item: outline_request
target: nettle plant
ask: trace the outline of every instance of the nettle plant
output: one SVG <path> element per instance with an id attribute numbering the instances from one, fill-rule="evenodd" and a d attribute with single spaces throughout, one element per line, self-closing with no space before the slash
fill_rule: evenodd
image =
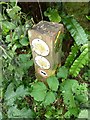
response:
<path id="1" fill-rule="evenodd" d="M 3 3 L 3 12 L 0 16 L 0 25 L 2 29 L 2 36 L 0 49 L 2 49 L 2 65 L 3 77 L 3 81 L 1 81 L 3 86 L 3 96 L 0 97 L 3 99 L 2 110 L 3 115 L 0 114 L 1 118 L 42 118 L 40 119 L 49 118 L 74 118 L 72 119 L 77 118 L 80 112 L 81 111 L 81 117 L 83 113 L 80 108 L 84 105 L 87 104 L 88 100 L 88 96 L 87 85 L 84 81 L 81 84 L 81 80 L 79 76 L 80 76 L 80 72 L 88 63 L 88 42 L 87 35 L 84 30 L 75 19 L 69 16 L 59 15 L 57 10 L 49 8 L 48 11 L 45 12 L 45 16 L 48 16 L 49 20 L 55 22 L 62 22 L 70 33 L 73 38 L 74 42 L 74 43 L 68 56 L 66 59 L 65 64 L 57 69 L 55 76 L 51 76 L 46 80 L 47 84 L 44 83 L 39 80 L 35 79 L 35 77 L 34 73 L 32 55 L 27 34 L 27 30 L 31 28 L 33 24 L 32 20 L 28 16 L 21 12 L 21 8 L 16 4 L 8 3 Z M 85 75 L 83 74 L 82 80 Z M 53 17 L 52 10 L 54 14 L 54 16 Z"/>

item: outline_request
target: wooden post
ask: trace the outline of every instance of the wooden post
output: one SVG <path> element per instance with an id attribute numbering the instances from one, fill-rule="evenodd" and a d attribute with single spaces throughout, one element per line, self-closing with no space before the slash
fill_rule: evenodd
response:
<path id="1" fill-rule="evenodd" d="M 41 21 L 30 30 L 28 32 L 30 43 L 32 51 L 35 67 L 36 75 L 37 79 L 44 81 L 45 81 L 45 79 L 54 74 L 55 74 L 55 69 L 56 71 L 57 66 L 61 64 L 60 55 L 61 57 L 61 41 L 64 29 L 63 31 L 63 25 L 61 24 L 55 23 L 53 22 Z"/>

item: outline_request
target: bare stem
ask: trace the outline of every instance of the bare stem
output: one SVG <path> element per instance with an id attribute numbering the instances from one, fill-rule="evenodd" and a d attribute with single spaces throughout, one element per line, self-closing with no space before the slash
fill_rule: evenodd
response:
<path id="1" fill-rule="evenodd" d="M 6 56 L 10 59 L 12 58 L 7 54 L 5 49 L 1 46 L 0 47 Z"/>
<path id="2" fill-rule="evenodd" d="M 42 20 L 43 20 L 43 16 L 41 6 L 39 2 L 39 0 L 37 0 L 39 7 Z"/>

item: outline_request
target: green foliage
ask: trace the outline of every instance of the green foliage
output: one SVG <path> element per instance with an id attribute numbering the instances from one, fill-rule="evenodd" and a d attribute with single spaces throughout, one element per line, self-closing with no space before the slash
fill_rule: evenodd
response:
<path id="1" fill-rule="evenodd" d="M 87 47 L 86 50 L 82 51 L 81 50 L 82 49 L 81 46 L 82 45 L 83 45 L 82 47 L 86 45 L 83 44 L 86 44 L 88 42 L 87 35 L 84 30 L 80 25 L 73 17 L 64 15 L 60 15 L 62 16 L 62 21 L 65 25 L 68 30 L 75 41 L 75 43 L 73 47 L 72 45 L 71 51 L 65 62 L 65 66 L 69 68 L 70 68 L 69 71 L 69 72 L 71 75 L 76 77 L 84 66 L 87 65 L 88 61 L 88 51 Z M 45 10 L 45 16 L 48 16 L 50 21 L 52 21 L 52 19 L 50 19 L 51 14 L 52 15 L 51 11 L 54 11 L 50 9 L 52 8 L 48 8 L 46 12 Z M 63 72 L 61 71 L 57 73 L 57 77 L 59 78 L 61 77 L 65 78 L 63 74 L 65 72 L 61 73 Z M 80 49 L 81 52 L 82 52 L 80 56 L 78 58 L 77 56 L 79 52 Z M 56 14 L 53 16 L 55 17 L 58 15 Z M 56 8 L 55 10 L 57 11 Z M 61 21 L 56 21 L 59 22 Z"/>
<path id="2" fill-rule="evenodd" d="M 86 65 L 88 64 L 88 48 L 84 49 L 80 55 L 73 63 L 70 69 L 69 70 L 70 74 L 74 75 L 72 76 L 77 76 L 79 73 L 81 69 L 82 68 Z"/>
<path id="3" fill-rule="evenodd" d="M 90 20 L 90 16 L 86 16 L 87 19 Z"/>
<path id="4" fill-rule="evenodd" d="M 79 113 L 78 119 L 82 118 L 80 119 L 84 118 L 87 118 L 88 120 L 89 115 L 88 117 L 89 113 L 88 115 L 89 112 L 86 108 L 85 110 L 81 110 L 80 115 Z"/>
<path id="5" fill-rule="evenodd" d="M 52 76 L 48 78 L 47 81 L 48 84 L 50 89 L 54 91 L 57 91 L 58 89 L 59 83 L 57 78 L 53 76 Z M 54 83 L 54 84 L 53 85 L 53 83 Z"/>
<path id="6" fill-rule="evenodd" d="M 30 16 L 28 20 L 28 15 L 22 12 L 20 7 L 16 3 L 12 3 L 0 2 L 0 4 L 3 4 L 7 6 L 3 6 L 5 10 L 5 12 L 3 9 L 3 14 L 0 14 L 0 25 L 2 29 L 2 36 L 0 35 L 2 46 L 1 44 L 0 48 L 2 51 L 1 55 L 0 60 L 2 60 L 2 66 L 3 82 L 1 79 L 0 83 L 1 87 L 3 84 L 3 89 L 1 89 L 1 94 L 3 91 L 3 96 L 0 96 L 1 100 L 5 101 L 1 104 L 3 115 L 0 112 L 0 117 L 5 118 L 24 118 L 45 119 L 43 118 L 49 119 L 53 118 L 58 119 L 67 119 L 67 118 L 71 119 L 82 116 L 83 112 L 80 113 L 81 107 L 82 106 L 87 104 L 88 98 L 87 88 L 88 86 L 84 82 L 88 82 L 88 75 L 90 72 L 87 65 L 88 61 L 88 52 L 87 35 L 84 30 L 74 18 L 67 16 L 69 15 L 65 16 L 59 15 L 58 9 L 51 8 L 49 7 L 45 13 L 44 11 L 44 15 L 49 18 L 50 22 L 61 22 L 61 18 L 62 16 L 62 21 L 67 29 L 68 32 L 70 32 L 71 36 L 64 38 L 65 41 L 68 37 L 70 39 L 74 39 L 73 44 L 70 49 L 72 49 L 71 50 L 63 66 L 58 67 L 55 75 L 54 76 L 50 76 L 45 82 L 41 82 L 37 80 L 35 80 L 35 72 L 33 66 L 33 62 L 31 49 L 29 45 L 29 41 L 27 33 L 28 29 L 31 29 L 33 24 L 31 18 L 30 20 Z M 61 47 L 62 41 L 60 45 L 56 45 L 56 48 Z M 87 71 L 83 70 L 86 66 Z M 62 39 L 62 36 L 59 38 Z M 83 111 L 86 113 L 88 112 Z"/>
<path id="7" fill-rule="evenodd" d="M 68 57 L 67 58 L 65 62 L 65 66 L 69 68 L 70 68 L 69 71 L 69 72 L 71 75 L 76 77 L 84 66 L 87 65 L 88 61 L 89 61 L 88 56 L 88 48 L 87 41 L 88 43 L 87 35 L 83 29 L 79 24 L 74 18 L 67 16 L 66 18 L 64 15 L 63 22 L 64 23 L 71 34 L 72 37 L 74 38 L 75 42 L 74 46 L 71 47 L 71 52 L 70 52 Z M 81 54 L 80 53 L 79 57 L 77 57 L 79 53 L 80 50 Z"/>
<path id="8" fill-rule="evenodd" d="M 78 82 L 74 80 L 68 80 L 64 81 L 61 85 L 61 89 L 64 101 L 64 103 L 70 107 L 70 108 L 75 107 L 76 107 L 75 100 L 74 102 L 74 97 L 72 91 L 72 90 L 74 83 L 77 87 L 78 83 Z"/>
<path id="9" fill-rule="evenodd" d="M 21 85 L 15 90 L 14 91 L 15 87 L 13 83 L 10 83 L 8 86 L 4 96 L 5 103 L 4 104 L 8 106 L 8 109 L 7 114 L 8 118 L 23 118 L 21 117 L 25 118 L 29 118 L 30 116 L 30 118 L 34 117 L 34 112 L 31 110 L 25 107 L 21 109 L 18 108 L 16 104 L 15 106 L 15 103 L 18 99 L 18 101 L 25 97 L 25 96 L 31 94 L 29 93 L 27 88 L 23 88 L 25 87 L 22 85 Z"/>
<path id="10" fill-rule="evenodd" d="M 2 106 L 3 115 L 2 118 L 4 117 L 9 118 L 30 118 L 34 117 L 34 112 L 29 107 L 26 103 L 26 101 L 24 100 L 27 95 L 30 95 L 29 90 L 29 88 L 25 86 L 29 85 L 28 82 L 32 79 L 29 75 L 28 77 L 29 68 L 33 66 L 33 62 L 30 47 L 28 46 L 29 44 L 29 39 L 28 41 L 27 31 L 29 27 L 30 29 L 32 25 L 32 21 L 27 19 L 26 15 L 25 14 L 21 12 L 21 8 L 15 4 L 9 3 L 5 3 L 7 4 L 7 8 L 3 8 L 6 9 L 6 14 L 4 10 L 2 15 L 1 13 L 0 15 L 0 27 L 2 28 L 2 32 L 1 41 L 4 45 L 5 46 L 1 45 L 0 48 L 4 52 L 0 53 L 2 56 L 0 59 L 2 59 L 2 63 L 3 79 L 2 84 L 4 89 L 3 90 L 3 94 L 4 92 L 3 98 L 4 102 Z M 24 22 L 22 21 L 24 18 Z M 16 6 L 13 6 L 14 5 Z M 4 109 L 6 110 L 3 110 Z"/>
<path id="11" fill-rule="evenodd" d="M 66 112 L 64 116 L 66 117 L 64 118 L 69 118 L 70 120 L 70 116 L 71 116 L 75 115 L 73 116 L 77 117 L 79 112 L 79 108 L 69 108 L 67 112 Z"/>
<path id="12" fill-rule="evenodd" d="M 31 67 L 32 65 L 33 67 L 33 60 L 30 60 L 31 54 L 20 54 L 18 57 L 18 58 L 20 61 L 20 68 L 25 71 Z"/>
<path id="13" fill-rule="evenodd" d="M 58 73 L 57 71 L 57 76 L 58 78 L 62 78 L 66 79 L 68 75 L 68 71 L 66 67 L 65 66 L 61 66 L 63 67 L 60 67 Z"/>
<path id="14" fill-rule="evenodd" d="M 24 97 L 24 96 L 29 94 L 27 89 L 25 89 L 23 85 L 19 86 L 16 90 L 15 92 L 14 90 L 14 86 L 12 82 L 11 84 L 9 84 L 6 91 L 4 96 L 5 100 L 6 102 L 7 100 L 6 104 L 10 106 L 12 106 L 13 105 L 15 100 L 20 97 Z"/>
<path id="15" fill-rule="evenodd" d="M 90 78 L 89 80 L 90 76 L 90 70 L 86 70 L 82 76 L 83 80 L 88 81 L 86 82 L 90 82 Z"/>
<path id="16" fill-rule="evenodd" d="M 67 58 L 65 62 L 65 66 L 68 67 L 70 67 L 74 61 L 77 56 L 77 55 L 79 51 L 78 52 L 79 49 L 77 45 L 75 43 L 75 45 L 71 47 L 71 52 L 70 52 L 68 57 Z"/>
<path id="17" fill-rule="evenodd" d="M 24 107 L 24 108 L 20 110 L 16 108 L 18 107 L 14 106 L 12 107 L 10 107 L 8 111 L 8 118 L 30 118 L 30 119 L 34 117 L 35 115 L 32 110 L 28 109 Z"/>
<path id="18" fill-rule="evenodd" d="M 50 21 L 53 22 L 60 22 L 61 20 L 61 18 L 58 13 L 57 9 L 55 9 L 47 8 L 47 11 L 44 12 L 44 15 L 49 18 Z"/>
<path id="19" fill-rule="evenodd" d="M 79 107 L 78 109 L 79 102 L 80 102 L 85 104 L 88 100 L 87 94 L 88 90 L 87 91 L 86 85 L 83 84 L 79 85 L 78 81 L 70 79 L 68 79 L 64 81 L 63 82 L 60 86 L 60 90 L 61 90 L 64 102 L 66 105 L 68 110 L 69 111 L 65 113 L 65 117 L 68 118 L 69 117 L 70 119 L 70 116 L 75 115 L 73 116 L 77 116 L 79 112 Z"/>
<path id="20" fill-rule="evenodd" d="M 33 89 L 31 93 L 31 96 L 34 97 L 35 100 L 38 101 L 43 101 L 45 97 L 47 89 L 45 85 L 43 84 L 45 83 L 39 82 L 34 84 L 32 89 Z"/>
<path id="21" fill-rule="evenodd" d="M 17 16 L 17 13 L 22 9 L 18 6 L 14 6 L 13 8 L 9 9 L 7 9 L 7 12 L 10 18 L 13 20 L 16 19 L 14 20 L 19 20 L 20 18 L 20 16 Z"/>
<path id="22" fill-rule="evenodd" d="M 6 29 L 11 30 L 15 29 L 16 27 L 12 22 L 4 21 L 2 25 L 2 28 Z"/>
<path id="23" fill-rule="evenodd" d="M 45 102 L 44 100 L 43 104 L 48 105 L 49 105 L 55 101 L 55 95 L 52 91 L 48 91 L 50 92 L 47 92 L 45 99 Z"/>
<path id="24" fill-rule="evenodd" d="M 2 120 L 2 112 L 0 110 L 0 120 Z"/>
<path id="25" fill-rule="evenodd" d="M 88 42 L 87 36 L 85 32 L 78 22 L 73 18 L 68 16 L 64 16 L 63 21 L 63 22 L 68 30 L 71 34 L 71 35 L 74 39 L 77 45 L 80 46 L 78 45 L 82 45 L 86 43 L 87 43 L 87 40 Z"/>
<path id="26" fill-rule="evenodd" d="M 27 37 L 23 37 L 20 42 L 22 44 L 20 45 L 27 46 L 29 43 Z"/>
<path id="27" fill-rule="evenodd" d="M 59 83 L 57 78 L 54 76 L 50 77 L 47 79 L 47 81 L 49 87 L 49 91 L 48 89 L 45 85 L 45 84 L 41 82 L 37 82 L 33 84 L 31 94 L 32 98 L 33 96 L 36 101 L 42 101 L 42 104 L 47 105 L 49 105 L 55 101 L 55 95 L 54 91 L 57 91 Z M 54 81 L 54 85 L 53 83 Z"/>

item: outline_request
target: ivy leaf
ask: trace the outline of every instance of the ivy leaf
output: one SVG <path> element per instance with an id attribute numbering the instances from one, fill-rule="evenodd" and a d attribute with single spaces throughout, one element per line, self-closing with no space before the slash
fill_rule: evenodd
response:
<path id="1" fill-rule="evenodd" d="M 18 6 L 14 6 L 12 9 L 12 12 L 13 10 L 16 14 L 17 13 L 22 9 Z"/>
<path id="2" fill-rule="evenodd" d="M 19 56 L 18 56 L 21 62 L 25 63 L 26 62 L 29 60 L 30 60 L 31 54 L 19 54 Z"/>
<path id="3" fill-rule="evenodd" d="M 22 9 L 18 6 L 15 6 L 11 9 L 6 9 L 6 10 L 8 14 L 11 19 L 16 19 L 21 18 L 16 14 Z"/>
<path id="4" fill-rule="evenodd" d="M 33 60 L 30 60 L 25 63 L 22 63 L 21 66 L 23 69 L 23 70 L 27 70 L 28 69 L 32 66 L 33 66 Z"/>
<path id="5" fill-rule="evenodd" d="M 10 106 L 14 104 L 16 93 L 14 91 L 14 87 L 13 83 L 10 83 L 8 86 L 6 91 L 4 97 L 5 100 L 7 105 L 11 105 Z"/>
<path id="6" fill-rule="evenodd" d="M 46 88 L 45 84 L 41 82 L 39 82 L 35 83 L 32 87 L 33 89 L 31 93 L 31 96 L 34 97 L 35 100 L 38 101 L 43 101 L 46 95 L 47 88 Z"/>
<path id="7" fill-rule="evenodd" d="M 29 44 L 29 41 L 27 37 L 23 37 L 20 41 L 21 45 L 26 46 Z"/>
<path id="8" fill-rule="evenodd" d="M 58 79 L 54 76 L 50 76 L 52 77 L 47 78 L 47 82 L 49 86 L 50 89 L 54 91 L 57 91 L 58 89 L 59 83 Z"/>
<path id="9" fill-rule="evenodd" d="M 58 78 L 62 78 L 66 79 L 68 74 L 68 71 L 66 67 L 65 66 L 61 66 L 63 67 L 60 67 L 58 72 L 57 75 Z"/>
<path id="10" fill-rule="evenodd" d="M 33 118 L 35 116 L 34 112 L 30 109 L 28 109 L 25 107 L 20 110 L 15 106 L 11 106 L 13 107 L 9 107 L 7 114 L 8 112 L 8 118 Z"/>
<path id="11" fill-rule="evenodd" d="M 10 30 L 12 30 L 16 28 L 15 24 L 11 23 L 13 22 L 3 21 L 2 25 L 2 29 L 4 27 Z"/>
<path id="12" fill-rule="evenodd" d="M 48 8 L 47 11 L 44 12 L 44 15 L 49 18 L 50 21 L 53 22 L 60 22 L 61 20 L 61 18 L 58 13 L 57 9 L 54 9 Z"/>
<path id="13" fill-rule="evenodd" d="M 11 42 L 11 38 L 10 35 L 7 35 L 6 37 L 6 41 L 7 43 Z"/>
<path id="14" fill-rule="evenodd" d="M 6 100 L 7 100 L 13 97 L 14 95 L 15 97 L 14 87 L 13 83 L 10 83 L 7 88 L 6 93 L 5 91 L 5 96 L 4 96 Z"/>
<path id="15" fill-rule="evenodd" d="M 28 89 L 25 89 L 23 85 L 19 86 L 16 90 L 17 91 L 14 91 L 14 87 L 13 83 L 10 83 L 10 85 L 8 85 L 7 90 L 6 90 L 4 98 L 5 98 L 5 101 L 7 101 L 7 105 L 11 105 L 9 106 L 13 105 L 13 102 L 17 99 L 15 98 L 23 97 L 24 97 L 24 96 L 29 94 L 28 91 Z"/>
<path id="16" fill-rule="evenodd" d="M 55 94 L 51 91 L 49 92 L 47 92 L 44 103 L 45 105 L 49 105 L 55 101 Z"/>
<path id="17" fill-rule="evenodd" d="M 21 97 L 19 96 L 23 97 L 24 97 L 24 96 L 29 94 L 28 89 L 25 89 L 23 85 L 20 85 L 16 90 L 16 94 L 17 96 L 15 97 Z"/>
<path id="18" fill-rule="evenodd" d="M 30 60 L 31 54 L 20 54 L 18 57 L 19 60 L 21 64 L 20 64 L 22 69 L 26 71 L 28 68 L 29 70 L 29 67 L 33 66 L 33 60 Z"/>

